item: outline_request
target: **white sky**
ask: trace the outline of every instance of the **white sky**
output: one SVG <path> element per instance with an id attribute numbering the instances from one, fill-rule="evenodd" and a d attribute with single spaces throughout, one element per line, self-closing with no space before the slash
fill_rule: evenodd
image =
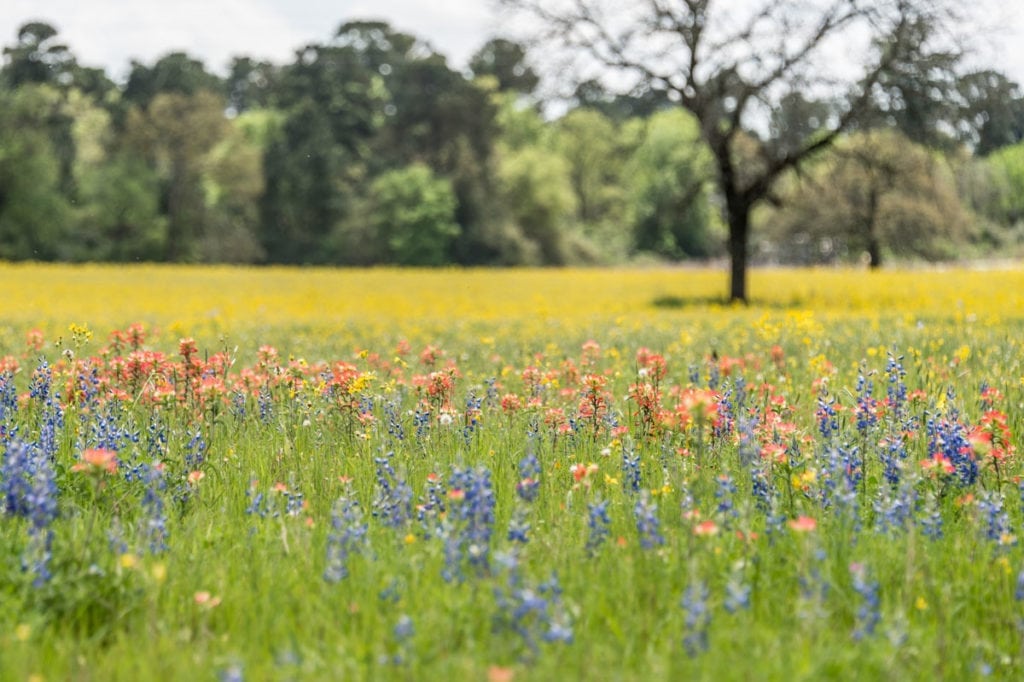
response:
<path id="1" fill-rule="evenodd" d="M 0 46 L 13 45 L 19 27 L 30 20 L 43 20 L 57 28 L 60 37 L 84 66 L 103 66 L 115 80 L 126 76 L 132 58 L 149 65 L 168 52 L 183 51 L 202 59 L 210 71 L 224 72 L 232 56 L 251 56 L 283 64 L 292 61 L 295 50 L 311 42 L 324 42 L 330 38 L 341 23 L 356 19 L 384 19 L 398 29 L 426 40 L 438 51 L 449 57 L 450 64 L 461 68 L 493 32 L 496 21 L 488 0 L 149 0 L 2 0 L 0 12 Z"/>
<path id="2" fill-rule="evenodd" d="M 111 77 L 120 79 L 126 76 L 132 58 L 149 64 L 171 51 L 184 51 L 203 60 L 209 70 L 224 72 L 232 56 L 250 56 L 283 64 L 292 61 L 294 50 L 308 43 L 327 41 L 341 22 L 357 19 L 385 19 L 398 29 L 427 40 L 457 68 L 464 66 L 469 56 L 502 28 L 491 0 L 3 0 L 0 15 L 0 47 L 15 43 L 17 28 L 28 21 L 40 19 L 54 25 L 83 66 L 103 66 Z M 1024 6 L 1018 8 L 1019 0 L 1002 3 L 1001 16 L 992 23 L 1000 28 L 978 42 L 983 48 L 978 60 L 999 70 L 1024 85 Z"/>

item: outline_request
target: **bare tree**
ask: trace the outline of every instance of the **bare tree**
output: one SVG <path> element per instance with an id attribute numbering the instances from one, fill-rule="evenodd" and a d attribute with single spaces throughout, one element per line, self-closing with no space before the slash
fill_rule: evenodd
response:
<path id="1" fill-rule="evenodd" d="M 702 136 L 713 154 L 729 233 L 728 248 L 731 260 L 730 299 L 747 300 L 747 263 L 752 209 L 769 197 L 778 178 L 828 146 L 869 112 L 879 110 L 878 87 L 883 75 L 899 67 L 926 62 L 938 52 L 956 51 L 954 4 L 945 0 L 637 0 L 499 0 L 532 36 L 531 43 L 544 47 L 544 55 L 572 55 L 574 77 L 591 78 L 596 74 L 626 90 L 658 88 L 698 119 Z M 832 114 L 801 136 L 768 125 L 772 112 L 796 95 L 832 103 Z M 757 141 L 755 159 L 749 155 L 750 139 Z"/>

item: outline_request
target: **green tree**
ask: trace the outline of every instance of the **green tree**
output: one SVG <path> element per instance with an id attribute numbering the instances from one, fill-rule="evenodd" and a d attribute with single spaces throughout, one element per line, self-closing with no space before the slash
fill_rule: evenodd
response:
<path id="1" fill-rule="evenodd" d="M 269 107 L 276 82 L 279 77 L 280 68 L 268 62 L 254 60 L 248 57 L 237 57 L 232 60 L 228 75 L 224 82 L 224 89 L 229 111 L 236 115 L 254 109 Z"/>
<path id="2" fill-rule="evenodd" d="M 539 82 L 539 77 L 526 60 L 526 50 L 520 43 L 501 37 L 489 40 L 470 58 L 469 67 L 474 77 L 492 76 L 496 79 L 500 91 L 513 91 L 526 95 L 533 93 Z"/>
<path id="3" fill-rule="evenodd" d="M 140 157 L 126 151 L 114 155 L 82 171 L 79 180 L 82 207 L 79 212 L 74 239 L 74 259 L 81 260 L 125 262 L 162 260 L 166 254 L 166 218 L 160 214 L 160 180 L 153 169 Z"/>
<path id="4" fill-rule="evenodd" d="M 770 197 L 779 178 L 828 147 L 876 107 L 875 94 L 884 74 L 896 65 L 926 64 L 947 52 L 948 34 L 956 32 L 955 1 L 918 2 L 879 0 L 834 0 L 809 4 L 763 0 L 737 5 L 701 0 L 632 4 L 606 0 L 587 0 L 553 4 L 536 0 L 503 0 L 504 4 L 527 17 L 544 50 L 576 58 L 577 68 L 570 72 L 579 80 L 593 79 L 595 61 L 626 93 L 646 89 L 659 91 L 698 119 L 702 136 L 715 161 L 717 183 L 728 228 L 728 247 L 730 258 L 729 295 L 732 300 L 746 300 L 751 218 L 754 209 Z M 752 134 L 782 98 L 794 92 L 815 92 L 838 104 L 835 113 L 822 128 L 796 146 L 772 144 Z M 756 173 L 748 163 L 750 154 L 739 147 L 756 141 Z M 840 50 L 849 58 L 837 61 L 834 55 Z"/>
<path id="5" fill-rule="evenodd" d="M 192 95 L 177 93 L 161 93 L 155 96 L 145 109 L 132 108 L 127 121 L 126 139 L 130 150 L 146 159 L 161 180 L 161 205 L 167 220 L 164 258 L 169 261 L 189 261 L 198 258 L 198 239 L 204 232 L 206 224 L 206 198 L 203 177 L 208 154 L 226 135 L 228 127 L 223 114 L 224 102 L 220 96 L 210 91 L 201 90 Z"/>
<path id="6" fill-rule="evenodd" d="M 801 178 L 794 180 L 794 189 L 783 196 L 782 208 L 772 211 L 766 221 L 766 230 L 780 241 L 780 257 L 794 257 L 813 262 L 856 261 L 865 256 L 870 267 L 878 268 L 886 255 L 937 260 L 954 258 L 970 240 L 968 215 L 960 202 L 952 172 L 942 158 L 910 141 L 897 131 L 879 130 L 853 135 L 840 141 L 829 155 Z"/>
<path id="7" fill-rule="evenodd" d="M 350 163 L 351 153 L 335 141 L 327 114 L 310 99 L 290 109 L 279 127 L 270 137 L 263 158 L 265 189 L 260 202 L 260 223 L 259 240 L 269 262 L 298 264 L 331 262 L 335 257 L 324 245 L 346 217 L 350 205 L 355 179 L 349 173 L 358 171 L 358 166 Z"/>
<path id="8" fill-rule="evenodd" d="M 437 177 L 425 164 L 415 164 L 407 167 L 387 172 L 375 179 L 370 186 L 370 203 L 375 231 L 385 248 L 387 260 L 401 265 L 438 266 L 450 262 L 451 245 L 461 232 L 455 220 L 457 202 L 449 180 Z"/>
<path id="9" fill-rule="evenodd" d="M 951 45 L 924 52 L 913 50 L 897 53 L 880 69 L 872 87 L 873 95 L 872 103 L 861 118 L 862 127 L 885 127 L 898 129 L 909 141 L 931 147 L 952 149 L 957 143 L 954 133 L 960 114 L 957 92 L 957 72 L 960 62 L 960 52 Z M 910 45 L 927 45 L 936 31 L 936 17 L 925 12 L 907 14 L 901 27 L 902 37 L 880 35 L 875 40 L 878 49 L 883 51 L 896 40 L 901 40 Z"/>
<path id="10" fill-rule="evenodd" d="M 65 242 L 69 257 L 75 260 L 116 261 L 156 260 L 161 257 L 166 224 L 159 214 L 159 183 L 155 173 L 139 156 L 123 151 L 110 151 L 117 148 L 110 112 L 90 97 L 75 88 L 65 94 L 65 108 L 72 120 L 71 129 L 75 152 L 73 168 L 75 195 L 73 236 Z"/>
<path id="11" fill-rule="evenodd" d="M 562 156 L 539 147 L 526 147 L 503 155 L 499 161 L 498 176 L 500 183 L 500 194 L 518 231 L 525 239 L 527 247 L 526 252 L 517 256 L 526 262 L 549 265 L 562 265 L 568 260 L 567 245 L 565 238 L 577 209 L 572 183 L 570 166 Z"/>
<path id="12" fill-rule="evenodd" d="M 258 112 L 249 112 L 234 119 L 224 138 L 211 149 L 204 162 L 203 181 L 206 195 L 207 217 L 205 229 L 199 240 L 200 259 L 211 262 L 251 263 L 262 261 L 266 255 L 259 241 L 259 200 L 264 191 L 263 148 L 260 142 L 260 123 L 247 120 L 260 117 Z"/>
<path id="13" fill-rule="evenodd" d="M 58 31 L 51 25 L 44 22 L 30 22 L 21 26 L 18 31 L 16 44 L 3 50 L 5 62 L 0 75 L 9 88 L 16 88 L 28 84 L 47 84 L 55 86 L 68 86 L 72 83 L 75 59 L 68 47 L 58 40 Z"/>
<path id="14" fill-rule="evenodd" d="M 50 139 L 47 121 L 58 95 L 50 86 L 26 84 L 14 91 L 0 90 L 0 259 L 21 260 L 47 260 L 66 257 L 65 236 L 71 212 L 69 204 L 60 187 L 61 165 Z"/>
<path id="15" fill-rule="evenodd" d="M 670 259 L 703 258 L 718 254 L 722 247 L 724 235 L 711 201 L 714 179 L 714 160 L 702 141 L 697 121 L 685 112 L 674 109 L 657 113 L 649 119 L 638 123 L 642 128 L 640 143 L 626 167 L 625 180 L 628 191 L 635 250 L 657 254 Z"/>
<path id="16" fill-rule="evenodd" d="M 375 96 L 370 122 L 359 139 L 365 146 L 353 151 L 361 162 L 365 162 L 370 177 L 415 163 L 425 164 L 437 175 L 450 181 L 457 198 L 457 221 L 463 233 L 453 247 L 453 258 L 460 263 L 493 263 L 501 254 L 500 236 L 495 232 L 496 216 L 492 197 L 493 164 L 491 156 L 497 129 L 495 122 L 496 107 L 487 88 L 479 86 L 449 67 L 444 57 L 413 36 L 399 32 L 384 22 L 350 22 L 339 27 L 330 48 L 344 53 L 349 61 L 364 69 L 367 80 L 349 88 L 353 92 L 365 92 Z"/>
<path id="17" fill-rule="evenodd" d="M 660 110 L 674 106 L 663 90 L 653 88 L 648 85 L 640 85 L 627 92 L 614 92 L 605 87 L 599 79 L 588 79 L 577 84 L 572 94 L 577 108 L 597 110 L 614 121 L 622 123 L 632 118 L 645 118 Z"/>
<path id="18" fill-rule="evenodd" d="M 260 242 L 268 261 L 290 263 L 364 262 L 364 256 L 353 252 L 366 244 L 348 241 L 345 233 L 355 229 L 362 234 L 369 216 L 352 214 L 367 203 L 359 200 L 368 189 L 371 162 L 379 172 L 396 166 L 376 159 L 373 142 L 382 124 L 388 95 L 381 72 L 389 69 L 391 43 L 382 46 L 376 23 L 370 23 L 372 36 L 361 38 L 356 25 L 344 24 L 329 44 L 310 44 L 297 51 L 295 61 L 280 70 L 269 101 L 280 114 L 280 121 L 266 128 L 263 163 L 266 188 L 260 201 Z"/>
<path id="19" fill-rule="evenodd" d="M 297 51 L 295 61 L 283 68 L 271 99 L 273 106 L 286 112 L 315 108 L 321 112 L 328 124 L 333 144 L 342 146 L 349 154 L 360 155 L 366 151 L 367 140 L 373 136 L 379 124 L 385 96 L 382 77 L 364 63 L 364 58 L 352 46 L 331 44 L 310 44 Z"/>
<path id="20" fill-rule="evenodd" d="M 207 71 L 202 61 L 182 52 L 172 52 L 160 58 L 151 67 L 136 61 L 132 62 L 130 72 L 122 93 L 125 102 L 145 110 L 158 95 L 171 93 L 186 96 L 197 95 L 200 91 L 221 92 L 224 87 L 219 77 Z"/>
<path id="21" fill-rule="evenodd" d="M 1002 74 L 991 70 L 983 70 L 962 75 L 958 80 L 958 88 L 962 103 L 960 136 L 974 148 L 976 154 L 984 156 L 1004 147 L 1016 144 L 1024 140 L 1024 96 L 1019 85 Z"/>
<path id="22" fill-rule="evenodd" d="M 458 199 L 457 220 L 462 230 L 462 236 L 455 246 L 453 255 L 457 262 L 468 264 L 493 262 L 500 254 L 499 240 L 492 228 L 497 219 L 493 203 L 493 172 L 492 151 L 497 132 L 495 119 L 496 107 L 489 92 L 450 68 L 441 55 L 426 54 L 394 63 L 385 84 L 389 97 L 382 126 L 374 144 L 375 158 L 389 168 L 417 162 L 425 163 L 437 174 L 449 179 Z"/>
<path id="23" fill-rule="evenodd" d="M 524 100 L 514 93 L 496 92 L 491 97 L 495 105 L 496 145 L 506 150 L 517 150 L 527 146 L 533 146 L 541 144 L 549 128 L 537 106 Z"/>
<path id="24" fill-rule="evenodd" d="M 575 197 L 576 213 L 573 221 L 587 240 L 603 253 L 603 260 L 620 259 L 630 248 L 630 234 L 621 227 L 627 219 L 627 198 L 624 189 L 625 179 L 628 174 L 623 172 L 622 160 L 633 151 L 625 142 L 617 124 L 599 111 L 592 109 L 573 109 L 551 125 L 548 146 L 562 156 L 568 164 L 569 176 Z"/>
<path id="25" fill-rule="evenodd" d="M 984 174 L 982 179 L 988 199 L 977 204 L 975 209 L 1004 226 L 1011 226 L 1024 221 L 1024 143 L 1019 143 L 1014 145 L 1002 148 L 986 157 L 981 163 Z"/>

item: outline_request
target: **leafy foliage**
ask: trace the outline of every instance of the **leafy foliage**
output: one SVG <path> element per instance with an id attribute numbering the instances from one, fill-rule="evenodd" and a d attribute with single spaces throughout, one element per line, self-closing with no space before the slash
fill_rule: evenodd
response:
<path id="1" fill-rule="evenodd" d="M 369 188 L 376 233 L 386 249 L 384 255 L 386 261 L 404 265 L 440 266 L 449 262 L 451 245 L 461 232 L 455 220 L 456 199 L 449 181 L 435 176 L 427 166 L 419 164 L 385 173 L 376 179 Z"/>
<path id="2" fill-rule="evenodd" d="M 773 233 L 781 246 L 779 257 L 785 262 L 822 263 L 842 261 L 855 262 L 865 255 L 871 268 L 881 265 L 884 254 L 933 260 L 952 259 L 970 243 L 969 219 L 958 199 L 953 175 L 949 167 L 926 149 L 891 131 L 877 131 L 852 136 L 838 144 L 832 152 L 802 176 L 792 178 L 793 189 L 781 198 L 782 206 L 768 213 L 766 229 Z"/>
<path id="3" fill-rule="evenodd" d="M 717 11 L 701 1 L 666 11 L 652 36 L 627 29 L 636 14 L 610 32 L 584 31 L 577 36 L 617 69 L 623 80 L 586 70 L 570 83 L 544 71 L 560 54 L 503 36 L 486 41 L 461 71 L 421 38 L 379 21 L 349 21 L 279 65 L 238 55 L 223 78 L 187 52 L 172 52 L 148 64 L 135 61 L 124 84 L 114 84 L 102 70 L 83 66 L 46 22 L 26 23 L 3 51 L 0 85 L 0 257 L 11 259 L 327 264 L 416 263 L 478 265 L 621 263 L 634 259 L 683 260 L 732 256 L 731 287 L 742 286 L 752 228 L 769 253 L 797 253 L 788 246 L 812 232 L 840 249 L 826 258 L 849 259 L 862 249 L 883 256 L 935 259 L 995 249 L 1014 245 L 1024 209 L 1016 205 L 1024 175 L 1013 171 L 1014 146 L 1023 136 L 1020 87 L 995 70 L 963 71 L 959 54 L 934 37 L 949 20 L 942 3 L 878 5 L 872 30 L 864 34 L 864 77 L 837 89 L 830 64 L 818 58 L 848 27 L 866 18 L 869 6 L 843 0 L 824 10 L 816 33 L 784 4 L 764 3 L 764 12 L 744 15 L 762 51 L 707 50 L 709 28 L 722 46 L 746 44 L 744 28 L 717 23 Z M 788 176 L 804 164 L 808 179 L 829 176 L 853 188 L 878 175 L 878 159 L 863 167 L 814 161 L 825 147 L 859 148 L 867 132 L 893 130 L 929 146 L 935 172 L 923 172 L 924 156 L 916 151 L 895 166 L 882 213 L 903 226 L 875 250 L 849 226 L 868 212 L 871 193 L 845 191 L 843 220 L 811 221 L 816 194 Z M 556 38 L 575 22 L 595 29 L 600 16 L 586 10 L 602 2 L 587 0 L 560 24 L 542 10 L 541 37 Z M 658 74 L 665 62 L 642 59 L 651 51 L 695 57 L 693 68 Z M 425 199 L 424 216 L 400 215 L 417 197 Z M 773 229 L 761 230 L 760 212 L 773 216 Z M 561 81 L 564 100 L 544 100 Z M 403 195 L 395 185 L 401 177 L 412 184 Z M 768 210 L 786 195 L 788 207 Z"/>

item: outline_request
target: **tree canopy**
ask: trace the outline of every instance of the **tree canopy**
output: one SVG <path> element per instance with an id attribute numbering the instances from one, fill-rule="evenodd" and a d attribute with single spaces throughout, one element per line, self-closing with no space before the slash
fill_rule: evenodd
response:
<path id="1" fill-rule="evenodd" d="M 881 113 L 931 131 L 930 107 L 918 105 L 918 96 L 946 101 L 940 78 L 957 63 L 958 54 L 936 36 L 956 25 L 953 3 L 876 0 L 815 0 L 793 4 L 766 0 L 738 5 L 703 0 L 657 0 L 643 4 L 596 0 L 557 2 L 536 0 L 503 0 L 506 6 L 526 17 L 535 41 L 549 50 L 561 50 L 576 65 L 575 74 L 581 81 L 610 73 L 622 81 L 627 92 L 647 88 L 665 93 L 668 100 L 692 113 L 699 122 L 701 134 L 713 156 L 728 229 L 728 248 L 731 260 L 730 299 L 747 300 L 746 278 L 753 208 L 769 198 L 778 180 L 860 123 Z M 807 95 L 832 102 L 831 115 L 804 127 L 789 119 L 783 128 L 762 128 L 774 111 Z M 754 158 L 740 154 L 740 145 L 752 146 Z M 790 114 L 801 112 L 790 105 Z"/>
<path id="2" fill-rule="evenodd" d="M 782 259 L 880 262 L 881 258 L 941 259 L 981 249 L 1013 249 L 1024 232 L 1024 173 L 1016 173 L 1024 131 L 1024 96 L 1016 83 L 998 71 L 965 64 L 942 32 L 956 16 L 940 2 L 817 0 L 799 3 L 751 2 L 738 9 L 705 0 L 666 0 L 632 5 L 600 0 L 506 3 L 532 19 L 527 32 L 486 38 L 462 70 L 421 38 L 379 21 L 348 21 L 279 64 L 237 55 L 221 75 L 190 53 L 175 50 L 149 63 L 134 62 L 122 83 L 80 62 L 52 24 L 31 21 L 12 36 L 0 67 L 0 259 L 221 262 L 335 265 L 549 265 L 731 257 L 731 297 L 745 300 L 747 264 Z M 811 241 L 836 247 L 827 254 L 804 247 Z M 834 60 L 840 48 L 858 59 Z"/>

